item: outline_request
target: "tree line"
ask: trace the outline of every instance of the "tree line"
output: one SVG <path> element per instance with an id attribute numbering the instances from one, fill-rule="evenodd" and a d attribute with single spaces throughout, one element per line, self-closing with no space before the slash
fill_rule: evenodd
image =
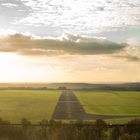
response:
<path id="1" fill-rule="evenodd" d="M 81 120 L 75 121 L 69 123 L 65 123 L 60 121 L 49 120 L 43 120 L 39 122 L 40 123 L 36 125 L 32 124 L 29 120 L 25 119 L 22 119 L 20 125 L 12 124 L 8 121 L 6 121 L 2 119 L 0 119 L 0 140 L 140 140 L 140 119 L 136 119 L 132 120 L 126 124 L 124 125 L 109 125 L 104 121 L 100 119 L 99 119 L 94 122 L 85 122 Z"/>

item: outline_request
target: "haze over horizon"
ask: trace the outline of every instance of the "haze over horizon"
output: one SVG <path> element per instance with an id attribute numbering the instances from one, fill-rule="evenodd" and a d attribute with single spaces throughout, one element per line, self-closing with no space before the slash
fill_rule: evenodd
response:
<path id="1" fill-rule="evenodd" d="M 0 0 L 0 68 L 0 83 L 25 82 L 43 83 L 48 82 L 73 82 L 96 83 L 128 82 L 140 82 L 140 0 L 113 0 L 115 1 L 107 0 L 57 0 L 59 1 L 51 0 Z"/>

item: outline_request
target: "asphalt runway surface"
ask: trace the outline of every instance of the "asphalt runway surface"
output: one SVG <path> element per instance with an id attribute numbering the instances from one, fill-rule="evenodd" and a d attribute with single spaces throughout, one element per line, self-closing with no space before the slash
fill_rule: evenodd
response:
<path id="1" fill-rule="evenodd" d="M 124 116 L 108 115 L 104 115 L 88 114 L 86 113 L 83 107 L 80 103 L 79 101 L 73 92 L 74 91 L 68 90 L 64 90 L 66 91 L 63 91 L 57 103 L 56 107 L 52 116 L 52 119 L 57 120 L 88 120 L 105 119 L 122 118 L 131 117 L 129 116 Z"/>

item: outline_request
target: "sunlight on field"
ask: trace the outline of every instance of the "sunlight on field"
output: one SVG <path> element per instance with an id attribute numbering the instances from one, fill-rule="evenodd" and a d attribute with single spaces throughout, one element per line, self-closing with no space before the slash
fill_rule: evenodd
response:
<path id="1" fill-rule="evenodd" d="M 75 91 L 75 95 L 77 96 L 80 101 L 80 102 L 83 106 L 86 112 L 92 114 L 98 114 L 115 115 L 140 115 L 140 92 L 130 91 L 129 92 L 125 91 L 104 91 L 106 92 L 100 91 Z"/>
<path id="2" fill-rule="evenodd" d="M 32 121 L 33 122 L 37 122 L 43 119 L 51 119 L 51 116 L 54 110 L 58 99 L 61 93 L 60 91 L 54 90 L 46 90 L 48 91 L 42 90 L 0 90 L 0 117 L 2 117 L 4 119 L 9 120 L 12 122 L 19 122 L 22 118 L 26 118 Z"/>

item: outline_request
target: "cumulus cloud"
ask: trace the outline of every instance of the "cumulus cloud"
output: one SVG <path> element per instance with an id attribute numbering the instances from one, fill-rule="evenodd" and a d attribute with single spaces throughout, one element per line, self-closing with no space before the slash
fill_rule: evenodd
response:
<path id="1" fill-rule="evenodd" d="M 113 54 L 119 52 L 128 46 L 124 43 L 118 43 L 112 42 L 108 40 L 103 38 L 99 38 L 83 36 L 73 35 L 69 34 L 65 34 L 62 36 L 58 38 L 41 38 L 33 37 L 29 35 L 19 34 L 12 34 L 14 35 L 2 36 L 0 38 L 0 51 L 3 52 L 13 52 L 22 54 L 27 55 L 61 55 L 65 54 L 78 55 L 86 55 Z"/>

